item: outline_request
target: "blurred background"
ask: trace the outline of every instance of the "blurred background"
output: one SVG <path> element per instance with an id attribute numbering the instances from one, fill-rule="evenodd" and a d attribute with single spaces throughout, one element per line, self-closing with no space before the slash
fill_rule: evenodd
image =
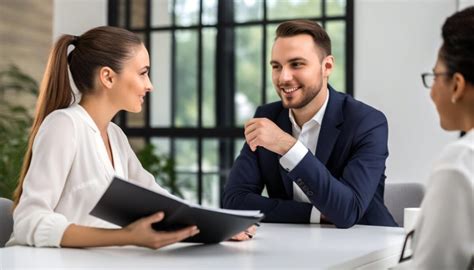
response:
<path id="1" fill-rule="evenodd" d="M 229 171 L 244 142 L 242 125 L 251 118 L 258 105 L 278 100 L 271 81 L 270 54 L 276 27 L 281 21 L 303 18 L 319 22 L 329 33 L 336 62 L 336 69 L 330 79 L 330 84 L 339 91 L 350 94 L 384 112 L 389 120 L 389 143 L 390 155 L 387 165 L 387 181 L 400 182 L 425 182 L 432 162 L 443 146 L 456 138 L 458 134 L 442 132 L 439 127 L 437 115 L 429 97 L 429 90 L 423 88 L 419 73 L 430 71 L 434 65 L 438 48 L 441 44 L 440 28 L 446 17 L 456 10 L 474 4 L 471 0 L 217 0 L 0 0 L 0 197 L 9 197 L 17 179 L 39 84 L 44 70 L 51 45 L 63 33 L 79 35 L 97 25 L 111 25 L 126 28 L 138 34 L 149 50 L 151 63 L 151 77 L 155 90 L 148 96 L 142 114 L 121 113 L 113 120 L 122 127 L 143 164 L 157 177 L 157 181 L 181 197 L 207 206 L 220 206 L 220 196 Z"/>

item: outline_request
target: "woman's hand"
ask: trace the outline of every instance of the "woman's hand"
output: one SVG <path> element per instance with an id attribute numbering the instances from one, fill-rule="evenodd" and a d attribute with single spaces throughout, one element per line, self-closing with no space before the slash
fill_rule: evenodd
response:
<path id="1" fill-rule="evenodd" d="M 158 249 L 165 246 L 181 241 L 185 239 L 193 236 L 199 233 L 199 229 L 195 226 L 190 226 L 179 230 L 168 232 L 160 231 L 156 231 L 152 228 L 152 224 L 163 220 L 164 216 L 164 212 L 159 212 L 154 214 L 147 217 L 142 218 L 132 223 L 123 229 L 129 234 L 131 244 L 150 248 L 154 249 Z"/>
<path id="2" fill-rule="evenodd" d="M 255 236 L 256 232 L 256 227 L 257 226 L 253 225 L 244 231 L 232 237 L 230 240 L 239 241 L 243 241 L 252 239 Z"/>

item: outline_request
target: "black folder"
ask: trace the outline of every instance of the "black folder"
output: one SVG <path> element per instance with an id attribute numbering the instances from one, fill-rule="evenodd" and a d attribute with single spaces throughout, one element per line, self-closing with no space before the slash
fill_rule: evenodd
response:
<path id="1" fill-rule="evenodd" d="M 89 214 L 109 222 L 123 227 L 141 218 L 155 213 L 162 210 L 165 214 L 165 218 L 160 222 L 151 225 L 155 230 L 166 231 L 174 230 L 191 225 L 195 225 L 199 228 L 200 233 L 194 236 L 184 240 L 184 242 L 211 243 L 217 243 L 228 239 L 258 222 L 263 218 L 263 214 L 258 211 L 244 211 L 210 208 L 194 205 L 177 198 L 158 193 L 136 185 L 115 176 L 110 185 L 96 205 Z"/>

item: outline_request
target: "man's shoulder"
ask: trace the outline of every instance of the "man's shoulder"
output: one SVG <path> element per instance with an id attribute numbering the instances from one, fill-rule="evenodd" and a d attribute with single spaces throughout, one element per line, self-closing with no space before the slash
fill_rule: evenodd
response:
<path id="1" fill-rule="evenodd" d="M 347 94 L 335 91 L 333 91 L 332 94 L 335 95 L 335 99 L 339 100 L 341 105 L 341 109 L 344 116 L 345 120 L 354 120 L 362 118 L 370 117 L 374 117 L 379 118 L 386 120 L 385 115 L 379 110 L 370 105 L 367 104 L 362 101 L 358 100 Z"/>

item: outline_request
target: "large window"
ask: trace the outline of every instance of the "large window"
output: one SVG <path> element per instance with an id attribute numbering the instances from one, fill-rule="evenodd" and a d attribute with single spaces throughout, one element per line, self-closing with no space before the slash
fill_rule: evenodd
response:
<path id="1" fill-rule="evenodd" d="M 126 28 L 140 35 L 148 49 L 151 61 L 151 78 L 155 89 L 146 100 L 143 112 L 139 114 L 121 114 L 117 121 L 129 137 L 133 147 L 138 150 L 148 144 L 154 144 L 158 152 L 174 158 L 177 181 L 185 198 L 205 205 L 220 206 L 220 197 L 228 173 L 243 144 L 243 123 L 252 117 L 258 105 L 279 100 L 272 85 L 269 59 L 275 31 L 277 24 L 285 20 L 304 18 L 319 22 L 328 32 L 332 40 L 333 52 L 336 59 L 336 69 L 330 79 L 330 84 L 340 91 L 352 94 L 353 28 L 353 0 L 109 0 L 109 24 Z"/>

